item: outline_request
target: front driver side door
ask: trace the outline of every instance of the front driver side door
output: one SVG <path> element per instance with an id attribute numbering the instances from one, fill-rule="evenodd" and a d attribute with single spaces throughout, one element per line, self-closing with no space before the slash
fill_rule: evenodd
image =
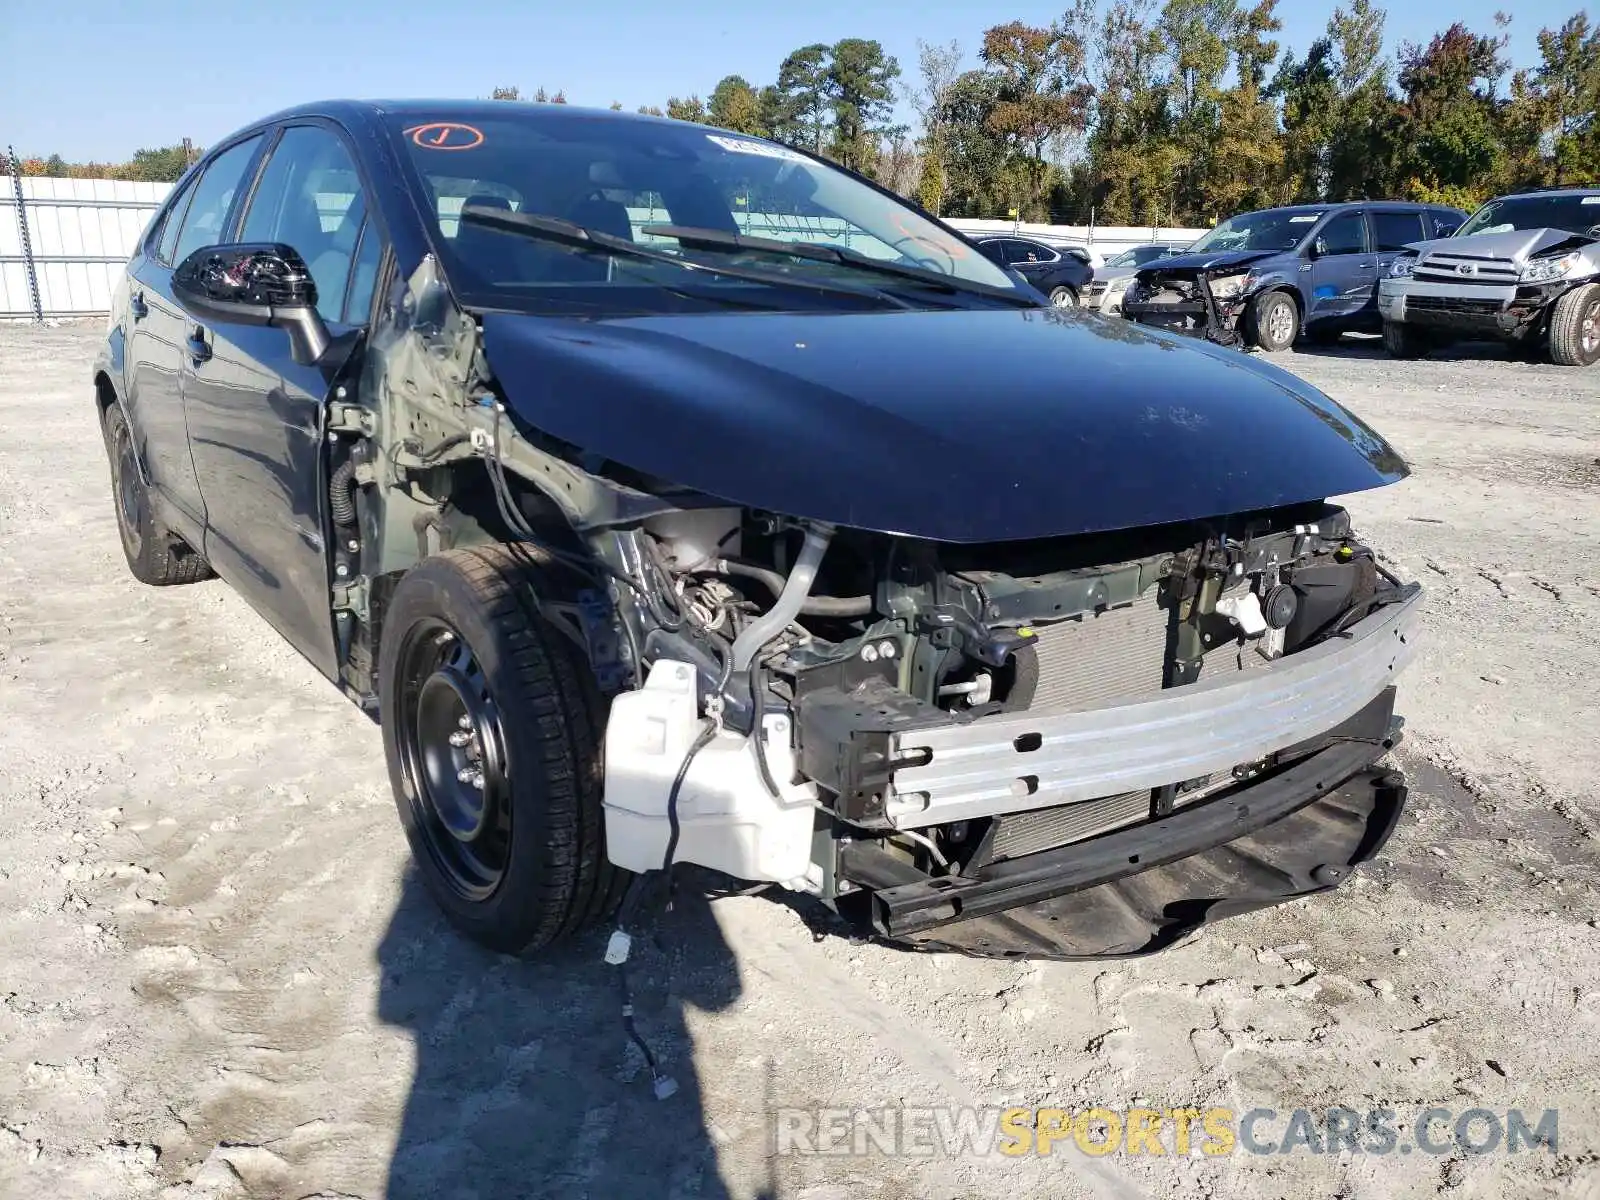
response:
<path id="1" fill-rule="evenodd" d="M 207 508 L 206 557 L 304 656 L 330 677 L 338 675 L 330 594 L 328 537 L 336 536 L 329 516 L 324 444 L 325 407 L 330 387 L 329 362 L 307 365 L 295 362 L 288 335 L 280 328 L 231 324 L 196 325 L 199 352 L 190 360 L 184 394 L 194 460 Z M 288 243 L 307 263 L 317 290 L 317 306 L 334 341 L 329 361 L 366 320 L 384 238 L 368 216 L 365 195 L 352 154 L 332 128 L 317 123 L 287 126 L 271 152 L 232 241 Z"/>
<path id="2" fill-rule="evenodd" d="M 1348 318 L 1359 312 L 1369 300 L 1376 286 L 1376 274 L 1370 254 L 1364 212 L 1353 210 L 1338 214 L 1324 223 L 1313 239 L 1315 254 L 1312 263 L 1313 286 L 1308 321 Z"/>

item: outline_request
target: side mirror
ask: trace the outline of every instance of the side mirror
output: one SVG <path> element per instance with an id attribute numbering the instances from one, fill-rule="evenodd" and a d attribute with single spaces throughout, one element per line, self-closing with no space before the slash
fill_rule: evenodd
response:
<path id="1" fill-rule="evenodd" d="M 187 311 L 213 322 L 282 327 L 289 334 L 295 360 L 307 366 L 316 362 L 326 350 L 331 337 L 316 307 L 317 290 L 304 260 L 292 247 L 278 242 L 204 246 L 191 254 L 175 269 L 172 284 L 175 296 Z"/>

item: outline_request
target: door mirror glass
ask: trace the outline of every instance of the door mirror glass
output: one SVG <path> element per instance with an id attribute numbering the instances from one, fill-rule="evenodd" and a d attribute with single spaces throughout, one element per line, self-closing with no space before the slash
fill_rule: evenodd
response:
<path id="1" fill-rule="evenodd" d="M 330 336 L 316 309 L 317 290 L 305 262 L 294 248 L 278 242 L 205 246 L 193 252 L 175 268 L 172 283 L 175 298 L 190 313 L 213 322 L 284 327 L 291 335 L 297 361 L 314 363 L 326 348 Z"/>

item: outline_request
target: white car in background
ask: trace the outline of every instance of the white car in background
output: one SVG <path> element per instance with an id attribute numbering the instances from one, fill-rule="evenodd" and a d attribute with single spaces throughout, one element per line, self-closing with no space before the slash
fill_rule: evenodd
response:
<path id="1" fill-rule="evenodd" d="M 1096 267 L 1094 279 L 1085 288 L 1082 298 L 1082 307 L 1109 313 L 1119 312 L 1123 295 L 1140 267 L 1163 258 L 1184 254 L 1190 243 L 1151 242 L 1126 248 Z"/>

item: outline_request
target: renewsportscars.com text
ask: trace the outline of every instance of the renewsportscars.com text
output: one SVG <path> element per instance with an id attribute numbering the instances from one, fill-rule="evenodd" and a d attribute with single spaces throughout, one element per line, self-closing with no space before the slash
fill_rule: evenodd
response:
<path id="1" fill-rule="evenodd" d="M 1053 1153 L 1199 1156 L 1317 1154 L 1483 1154 L 1557 1150 L 1559 1114 L 1554 1108 L 1541 1111 L 1428 1108 L 1401 1114 L 1386 1108 L 1360 1110 L 1344 1107 L 1293 1110 L 1208 1108 L 996 1108 L 887 1106 L 878 1108 L 778 1108 L 772 1116 L 773 1151 L 780 1155 L 949 1157 L 1049 1155 Z"/>

